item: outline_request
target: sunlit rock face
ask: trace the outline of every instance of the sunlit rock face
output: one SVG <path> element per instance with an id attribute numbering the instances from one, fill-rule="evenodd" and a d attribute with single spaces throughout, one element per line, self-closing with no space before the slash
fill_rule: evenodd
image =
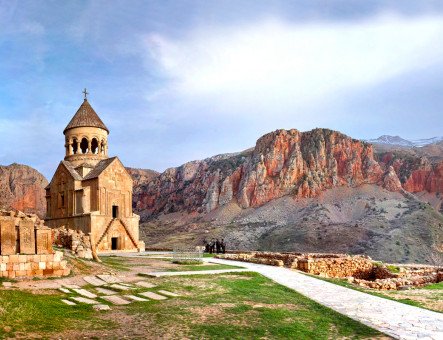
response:
<path id="1" fill-rule="evenodd" d="M 15 209 L 29 213 L 36 213 L 41 219 L 44 215 L 46 210 L 45 193 L 44 188 L 48 183 L 45 177 L 36 170 L 28 166 L 14 163 L 8 166 L 0 166 L 0 207 L 7 209 Z"/>
<path id="2" fill-rule="evenodd" d="M 314 197 L 320 194 L 323 190 L 337 186 L 347 186 L 352 187 L 367 183 L 382 183 L 384 171 L 374 159 L 373 150 L 370 144 L 351 138 L 338 132 L 326 129 L 317 129 L 303 133 L 294 129 L 290 130 L 277 130 L 261 137 L 254 148 L 241 153 L 220 155 L 200 161 L 189 162 L 180 167 L 169 169 L 157 177 L 137 188 L 135 200 L 136 209 L 146 216 L 162 212 L 166 213 L 180 211 L 204 213 L 212 211 L 221 205 L 234 201 L 244 208 L 259 206 L 273 199 L 287 195 L 298 197 Z"/>

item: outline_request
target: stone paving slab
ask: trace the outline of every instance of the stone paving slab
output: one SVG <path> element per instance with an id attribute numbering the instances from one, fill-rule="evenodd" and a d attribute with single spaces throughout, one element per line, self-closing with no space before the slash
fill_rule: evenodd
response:
<path id="1" fill-rule="evenodd" d="M 123 291 L 127 290 L 134 289 L 133 287 L 125 285 L 119 284 L 113 284 L 108 287 L 110 287 L 117 290 Z"/>
<path id="2" fill-rule="evenodd" d="M 61 287 L 59 288 L 58 289 L 58 290 L 64 293 L 71 293 L 71 291 L 70 290 L 66 288 Z"/>
<path id="3" fill-rule="evenodd" d="M 85 289 L 73 289 L 73 291 L 80 295 L 81 295 L 88 298 L 92 298 L 92 299 L 97 297 L 97 295 Z"/>
<path id="4" fill-rule="evenodd" d="M 93 305 L 93 309 L 99 311 L 104 311 L 111 310 L 110 306 L 105 304 L 95 304 L 97 305 Z"/>
<path id="5" fill-rule="evenodd" d="M 97 292 L 98 292 L 105 295 L 113 295 L 117 294 L 117 292 L 113 290 L 108 289 L 100 287 L 96 287 L 98 288 L 95 288 Z"/>
<path id="6" fill-rule="evenodd" d="M 112 304 L 117 305 L 126 305 L 131 303 L 131 301 L 126 300 L 119 296 L 115 295 L 111 295 L 107 296 L 101 296 L 100 298 L 112 303 Z"/>
<path id="7" fill-rule="evenodd" d="M 76 305 L 76 303 L 72 301 L 64 299 L 60 300 L 64 303 L 68 305 L 72 305 L 70 306 L 75 305 Z"/>
<path id="8" fill-rule="evenodd" d="M 78 302 L 89 304 L 99 304 L 99 302 L 88 298 L 82 297 L 73 297 L 69 298 L 71 299 Z"/>
<path id="9" fill-rule="evenodd" d="M 439 313 L 382 298 L 331 283 L 285 268 L 221 259 L 204 259 L 208 262 L 222 264 L 239 265 L 261 274 L 276 282 L 294 290 L 319 303 L 360 322 L 396 338 L 403 339 L 412 339 L 423 338 L 439 340 L 443 339 L 443 313 Z"/>
<path id="10" fill-rule="evenodd" d="M 241 272 L 250 271 L 250 269 L 244 269 L 241 268 L 237 269 L 228 269 L 212 270 L 192 271 L 188 271 L 166 272 L 149 272 L 144 273 L 142 272 L 137 274 L 144 276 L 152 277 L 173 276 L 197 275 L 206 275 L 221 274 L 226 273 Z"/>
<path id="11" fill-rule="evenodd" d="M 145 297 L 147 297 L 154 300 L 165 300 L 168 298 L 162 295 L 157 294 L 153 292 L 143 292 L 138 294 L 141 295 Z"/>
<path id="12" fill-rule="evenodd" d="M 146 288 L 152 288 L 156 287 L 156 285 L 146 281 L 138 281 L 140 282 L 136 282 L 135 285 Z"/>
<path id="13" fill-rule="evenodd" d="M 139 297 L 134 295 L 125 295 L 123 296 L 131 300 L 140 302 L 144 302 L 149 301 L 148 299 Z"/>
<path id="14" fill-rule="evenodd" d="M 119 283 L 123 281 L 114 275 L 107 275 L 103 274 L 101 275 L 97 275 L 97 277 L 101 280 L 106 282 L 107 283 Z"/>
<path id="15" fill-rule="evenodd" d="M 100 279 L 95 276 L 86 276 L 82 278 L 84 279 L 83 280 L 92 285 L 97 287 L 99 286 L 103 286 L 107 284 L 108 283 Z"/>
<path id="16" fill-rule="evenodd" d="M 160 293 L 160 294 L 172 297 L 179 297 L 180 295 L 175 293 L 164 290 L 159 290 L 158 293 Z"/>
<path id="17" fill-rule="evenodd" d="M 70 289 L 78 289 L 81 287 L 75 284 L 62 284 L 63 287 Z"/>

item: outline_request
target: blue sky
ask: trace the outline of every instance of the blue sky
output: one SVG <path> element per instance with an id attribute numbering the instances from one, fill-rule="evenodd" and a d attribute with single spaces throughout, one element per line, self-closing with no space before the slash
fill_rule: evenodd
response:
<path id="1" fill-rule="evenodd" d="M 0 164 L 21 163 L 33 166 L 49 178 L 64 155 L 62 131 L 82 102 L 82 89 L 87 86 L 91 104 L 111 131 L 109 140 L 110 154 L 117 155 L 128 166 L 159 170 L 220 153 L 240 151 L 254 145 L 258 137 L 277 128 L 307 130 L 317 127 L 336 129 L 356 138 L 372 138 L 386 133 L 413 139 L 443 135 L 443 1 L 271 1 L 248 0 L 164 1 L 22 1 L 0 0 L 0 144 Z"/>

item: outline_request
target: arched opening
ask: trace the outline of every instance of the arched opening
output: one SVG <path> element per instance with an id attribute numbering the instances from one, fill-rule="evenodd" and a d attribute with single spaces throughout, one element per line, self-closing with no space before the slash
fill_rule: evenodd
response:
<path id="1" fill-rule="evenodd" d="M 98 154 L 98 142 L 96 138 L 93 138 L 91 144 L 91 149 L 93 154 Z"/>
<path id="2" fill-rule="evenodd" d="M 81 141 L 80 146 L 81 152 L 82 154 L 86 154 L 88 151 L 88 140 L 85 138 L 84 137 Z"/>
<path id="3" fill-rule="evenodd" d="M 77 154 L 78 150 L 78 143 L 76 138 L 74 138 L 72 144 L 71 143 L 73 154 Z"/>

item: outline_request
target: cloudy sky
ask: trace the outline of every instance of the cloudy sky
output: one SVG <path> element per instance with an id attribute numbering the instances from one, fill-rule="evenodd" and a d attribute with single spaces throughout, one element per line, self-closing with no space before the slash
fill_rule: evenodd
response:
<path id="1" fill-rule="evenodd" d="M 127 166 L 159 170 L 220 153 L 240 151 L 254 145 L 257 138 L 271 130 L 296 128 L 303 131 L 318 127 L 335 129 L 356 138 L 373 138 L 386 133 L 412 139 L 443 135 L 443 1 L 302 0 L 296 1 L 249 0 L 159 1 L 24 1 L 0 0 L 0 164 L 6 165 L 15 162 L 32 165 L 49 178 L 64 155 L 62 131 L 82 102 L 82 89 L 88 87 L 90 102 L 110 130 L 110 154 L 118 155 Z"/>

